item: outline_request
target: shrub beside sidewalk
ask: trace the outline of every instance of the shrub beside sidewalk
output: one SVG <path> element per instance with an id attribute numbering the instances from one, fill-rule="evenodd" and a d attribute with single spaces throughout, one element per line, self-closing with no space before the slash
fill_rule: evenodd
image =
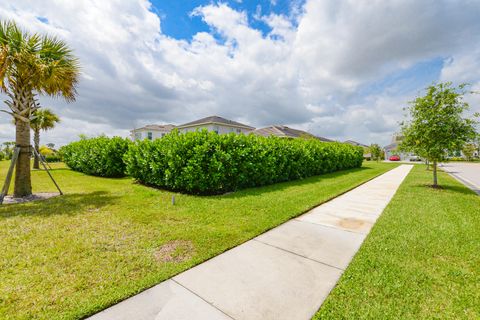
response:
<path id="1" fill-rule="evenodd" d="M 245 188 L 267 185 L 284 181 L 289 181 L 340 170 L 361 167 L 363 159 L 363 152 L 361 148 L 346 144 L 331 142 L 322 142 L 315 139 L 289 139 L 273 137 L 261 137 L 254 135 L 238 135 L 234 134 L 222 135 L 207 131 L 184 133 L 174 131 L 161 139 L 152 141 L 144 140 L 131 145 L 125 157 L 128 174 L 143 183 L 182 192 L 197 194 L 218 194 Z"/>

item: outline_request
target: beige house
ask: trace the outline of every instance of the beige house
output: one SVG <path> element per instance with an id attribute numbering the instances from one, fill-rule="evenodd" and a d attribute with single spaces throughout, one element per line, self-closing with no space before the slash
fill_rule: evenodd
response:
<path id="1" fill-rule="evenodd" d="M 205 129 L 209 131 L 213 131 L 219 134 L 225 134 L 232 133 L 241 134 L 239 133 L 247 134 L 255 130 L 255 128 L 235 121 L 230 120 L 217 116 L 212 116 L 204 118 L 180 125 L 176 127 L 180 132 L 190 132 Z"/>
<path id="2" fill-rule="evenodd" d="M 176 129 L 180 132 L 193 132 L 204 129 L 215 132 L 219 134 L 227 134 L 231 133 L 240 134 L 246 134 L 253 133 L 257 135 L 268 137 L 269 136 L 273 136 L 289 138 L 314 138 L 322 141 L 329 142 L 334 141 L 323 137 L 319 137 L 305 131 L 296 129 L 281 125 L 275 125 L 259 129 L 255 129 L 254 127 L 218 116 L 211 116 L 176 126 L 171 124 L 161 125 L 148 125 L 131 131 L 131 137 L 133 141 L 147 139 L 151 140 L 161 138 L 170 132 L 171 130 Z"/>
<path id="3" fill-rule="evenodd" d="M 131 139 L 135 141 L 140 140 L 148 139 L 151 140 L 163 137 L 164 136 L 172 130 L 175 126 L 171 124 L 167 124 L 165 125 L 147 125 L 143 127 L 131 130 L 130 133 Z"/>
<path id="4" fill-rule="evenodd" d="M 399 150 L 399 146 L 403 140 L 403 136 L 399 134 L 393 134 L 391 143 L 383 148 L 385 156 L 385 160 L 389 160 L 390 157 L 394 155 L 398 155 L 400 159 L 400 160 L 405 161 L 410 160 L 411 157 L 416 157 L 413 153 L 403 152 Z"/>

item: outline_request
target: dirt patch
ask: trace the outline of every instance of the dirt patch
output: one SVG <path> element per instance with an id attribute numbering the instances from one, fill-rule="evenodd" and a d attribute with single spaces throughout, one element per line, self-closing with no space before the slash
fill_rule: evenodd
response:
<path id="1" fill-rule="evenodd" d="M 340 220 L 339 225 L 340 226 L 344 228 L 356 229 L 359 228 L 365 224 L 365 222 L 364 221 L 353 218 L 345 218 Z"/>
<path id="2" fill-rule="evenodd" d="M 57 193 L 36 193 L 29 196 L 24 197 L 20 198 L 15 198 L 12 196 L 7 195 L 4 199 L 3 204 L 14 204 L 30 202 L 35 201 L 43 200 L 58 196 L 61 194 Z"/>
<path id="3" fill-rule="evenodd" d="M 191 241 L 183 240 L 175 240 L 166 243 L 156 250 L 154 253 L 155 260 L 159 262 L 174 262 L 179 263 L 187 260 L 193 255 L 194 251 L 194 247 Z"/>

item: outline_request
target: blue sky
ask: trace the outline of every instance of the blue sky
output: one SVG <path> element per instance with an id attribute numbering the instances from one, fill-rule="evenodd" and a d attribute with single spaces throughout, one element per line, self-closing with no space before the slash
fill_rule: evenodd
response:
<path id="1" fill-rule="evenodd" d="M 62 121 L 55 129 L 44 133 L 45 141 L 61 145 L 76 139 L 79 134 L 95 135 L 100 134 L 127 136 L 132 128 L 152 124 L 172 123 L 179 124 L 215 114 L 259 128 L 274 124 L 284 124 L 335 140 L 356 140 L 362 143 L 387 145 L 404 117 L 404 107 L 428 85 L 438 81 L 469 82 L 474 90 L 480 91 L 480 1 L 427 0 L 423 1 L 395 0 L 373 2 L 338 0 L 261 0 L 188 1 L 108 0 L 46 1 L 17 0 L 0 2 L 0 19 L 12 19 L 28 31 L 52 34 L 66 41 L 80 60 L 82 71 L 76 102 L 72 103 L 40 96 L 40 102 L 60 115 Z M 0 114 L 0 142 L 13 139 L 14 131 L 9 118 Z M 480 95 L 467 97 L 474 111 L 480 111 Z"/>
<path id="2" fill-rule="evenodd" d="M 396 95 L 403 95 L 412 91 L 418 91 L 426 86 L 435 82 L 439 78 L 443 65 L 443 57 L 434 57 L 429 60 L 419 62 L 405 68 L 398 69 L 380 79 L 364 84 L 358 91 L 358 99 L 362 99 L 372 94 L 379 93 L 389 90 Z M 161 27 L 164 34 L 176 39 L 190 41 L 197 32 L 211 32 L 219 42 L 223 41 L 216 32 L 203 21 L 201 17 L 191 14 L 195 8 L 213 3 L 214 1 L 195 0 L 163 1 L 153 0 L 151 10 L 161 18 Z M 265 37 L 271 29 L 267 24 L 258 19 L 258 15 L 268 15 L 272 13 L 290 17 L 295 13 L 295 8 L 300 8 L 304 1 L 272 0 L 263 0 L 257 1 L 245 0 L 220 1 L 227 4 L 236 10 L 246 12 L 248 16 L 250 26 L 255 29 L 261 31 Z M 296 20 L 292 17 L 291 21 Z"/>
<path id="3" fill-rule="evenodd" d="M 190 40 L 195 33 L 200 32 L 207 32 L 211 29 L 202 21 L 201 17 L 195 16 L 191 16 L 191 12 L 198 7 L 210 4 L 212 1 L 193 0 L 189 1 L 185 0 L 171 1 L 154 0 L 152 3 L 152 11 L 161 17 L 161 24 L 162 32 L 177 39 Z M 231 0 L 222 2 L 239 11 L 244 11 L 248 13 L 249 21 L 253 27 L 263 32 L 265 34 L 271 29 L 264 23 L 254 18 L 260 11 L 262 15 L 273 13 L 289 16 L 292 12 L 292 6 L 300 6 L 304 0 L 293 1 L 283 0 L 262 0 L 258 1 L 246 0 Z"/>

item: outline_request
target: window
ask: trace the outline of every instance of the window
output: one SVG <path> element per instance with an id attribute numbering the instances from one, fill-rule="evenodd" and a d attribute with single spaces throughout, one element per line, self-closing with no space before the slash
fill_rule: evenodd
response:
<path id="1" fill-rule="evenodd" d="M 147 138 L 150 140 L 154 139 L 153 138 L 153 136 L 152 132 L 147 132 Z"/>
<path id="2" fill-rule="evenodd" d="M 162 132 L 161 137 L 164 137 L 165 135 L 165 133 L 163 133 Z"/>
<path id="3" fill-rule="evenodd" d="M 214 132 L 218 134 L 219 132 L 219 127 L 218 126 L 214 126 L 213 129 Z"/>
<path id="4" fill-rule="evenodd" d="M 141 140 L 142 135 L 141 132 L 135 132 L 134 139 L 137 140 Z"/>
<path id="5" fill-rule="evenodd" d="M 236 131 L 239 135 L 241 133 L 241 129 L 236 129 Z"/>

